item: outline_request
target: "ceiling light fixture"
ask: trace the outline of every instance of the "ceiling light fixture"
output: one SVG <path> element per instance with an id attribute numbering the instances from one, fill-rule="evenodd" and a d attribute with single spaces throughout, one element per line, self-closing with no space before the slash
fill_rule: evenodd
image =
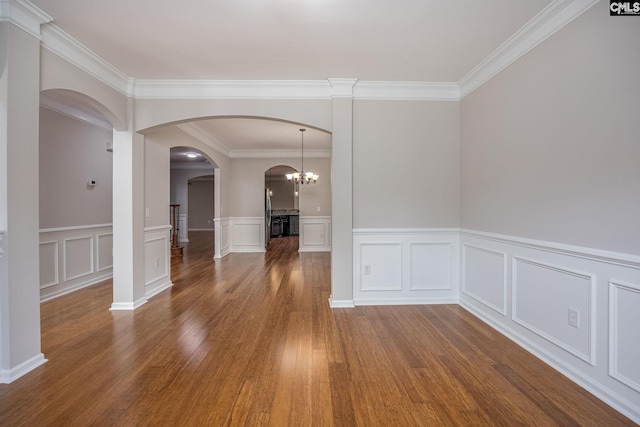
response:
<path id="1" fill-rule="evenodd" d="M 196 158 L 200 155 L 197 153 L 192 152 L 189 152 L 185 153 L 186 156 L 190 158 Z"/>
<path id="2" fill-rule="evenodd" d="M 307 129 L 300 129 L 302 142 L 301 161 L 301 171 L 287 174 L 284 174 L 289 182 L 299 183 L 301 184 L 308 183 L 316 183 L 319 177 L 320 176 L 312 172 L 304 172 L 304 168 L 303 164 L 304 158 L 304 131 Z"/>

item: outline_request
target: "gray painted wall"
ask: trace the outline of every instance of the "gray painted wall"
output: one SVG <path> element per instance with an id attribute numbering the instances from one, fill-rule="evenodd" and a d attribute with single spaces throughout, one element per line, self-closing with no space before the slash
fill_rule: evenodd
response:
<path id="1" fill-rule="evenodd" d="M 189 230 L 214 230 L 214 185 L 213 176 L 206 176 L 204 177 L 199 177 L 189 180 L 188 185 L 188 212 L 182 211 L 188 214 L 188 226 Z"/>
<path id="2" fill-rule="evenodd" d="M 630 40 L 640 40 L 640 22 L 636 19 L 621 19 L 608 16 L 606 4 L 594 7 L 467 97 L 461 103 L 461 171 L 462 227 L 472 229 L 640 255 L 640 191 L 640 147 L 637 122 L 640 109 L 640 50 L 629 46 Z"/>
<path id="3" fill-rule="evenodd" d="M 40 112 L 40 138 L 39 147 L 40 169 L 40 228 L 49 228 L 112 223 L 112 172 L 113 154 L 106 151 L 106 143 L 112 141 L 112 132 L 104 129 L 41 107 Z M 98 184 L 92 188 L 88 187 L 87 182 L 93 178 Z"/>
<path id="4" fill-rule="evenodd" d="M 354 228 L 410 228 L 457 227 L 459 222 L 459 104 L 454 102 L 395 101 L 354 101 L 353 177 L 353 206 Z"/>

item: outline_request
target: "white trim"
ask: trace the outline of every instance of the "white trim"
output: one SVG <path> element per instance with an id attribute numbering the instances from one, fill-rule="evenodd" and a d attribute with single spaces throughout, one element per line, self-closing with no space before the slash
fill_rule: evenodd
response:
<path id="1" fill-rule="evenodd" d="M 414 82 L 392 81 L 360 81 L 355 86 L 353 92 L 353 98 L 356 100 L 387 100 L 420 101 L 460 101 L 460 92 L 458 84 L 454 82 Z"/>
<path id="2" fill-rule="evenodd" d="M 618 296 L 616 290 L 623 289 L 640 294 L 640 285 L 635 285 L 630 283 L 626 283 L 615 280 L 610 280 L 609 283 L 609 375 L 622 383 L 640 393 L 640 384 L 632 379 L 618 372 L 618 368 L 617 364 L 618 358 L 618 334 L 616 316 L 618 312 Z"/>
<path id="3" fill-rule="evenodd" d="M 392 300 L 386 298 L 382 299 L 373 299 L 369 298 L 363 299 L 353 299 L 355 306 L 374 306 L 378 305 L 382 306 L 393 305 L 427 305 L 450 304 L 458 304 L 458 297 L 433 297 L 431 298 L 396 298 Z"/>
<path id="4" fill-rule="evenodd" d="M 499 47 L 464 76 L 458 83 L 460 94 L 460 99 L 464 98 L 528 52 L 537 46 L 598 2 L 598 0 L 554 0 L 538 14 L 503 43 Z"/>
<path id="5" fill-rule="evenodd" d="M 459 232 L 459 228 L 362 228 L 358 229 L 353 229 L 353 235 L 387 235 L 391 234 L 402 235 L 441 235 L 445 234 L 448 235 Z"/>
<path id="6" fill-rule="evenodd" d="M 165 235 L 161 236 L 147 239 L 145 237 L 145 253 L 146 251 L 146 244 L 153 242 L 162 241 L 164 244 L 164 250 L 163 250 L 165 257 L 170 256 L 169 241 L 169 237 Z M 164 269 L 162 273 L 157 276 L 153 278 L 149 279 L 145 277 L 145 287 L 146 287 L 153 283 L 158 281 L 163 278 L 169 277 L 170 273 L 170 267 L 165 259 L 164 265 Z"/>
<path id="7" fill-rule="evenodd" d="M 51 92 L 45 91 L 40 93 L 40 106 L 49 110 L 71 118 L 113 132 L 113 127 L 111 123 L 103 117 L 101 117 L 96 113 L 70 100 L 64 100 L 64 102 L 58 99 Z"/>
<path id="8" fill-rule="evenodd" d="M 177 124 L 176 127 L 197 140 L 213 148 L 229 158 L 231 150 L 225 145 L 219 141 L 208 132 L 202 129 L 203 128 L 196 123 L 198 122 L 190 122 L 186 123 Z M 213 165 L 209 164 L 209 167 L 213 169 Z"/>
<path id="9" fill-rule="evenodd" d="M 353 300 L 335 300 L 331 295 L 328 300 L 329 306 L 332 308 L 354 308 L 355 306 Z"/>
<path id="10" fill-rule="evenodd" d="M 0 0 L 0 21 L 7 21 L 12 23 L 33 36 L 39 40 L 41 37 L 41 25 L 53 21 L 52 17 L 28 1 L 20 0 Z"/>
<path id="11" fill-rule="evenodd" d="M 504 316 L 507 316 L 507 308 L 508 270 L 507 253 L 466 243 L 462 243 L 461 268 L 461 290 L 463 294 L 467 295 L 482 304 Z M 466 248 L 471 248 L 492 254 L 499 255 L 503 257 L 503 300 L 502 307 L 497 307 L 492 303 L 482 298 L 467 290 L 466 283 Z"/>
<path id="12" fill-rule="evenodd" d="M 126 302 L 128 303 L 119 303 L 113 302 L 110 308 L 111 311 L 129 311 L 134 310 L 148 302 L 146 296 L 139 299 L 132 303 Z"/>
<path id="13" fill-rule="evenodd" d="M 40 284 L 39 288 L 40 290 L 60 284 L 59 275 L 59 244 L 58 240 L 52 240 L 50 241 L 39 242 L 39 247 L 45 245 L 54 244 L 55 251 L 54 255 L 55 271 L 55 277 L 54 281 L 44 284 Z"/>
<path id="14" fill-rule="evenodd" d="M 171 225 L 161 225 L 159 226 L 153 226 L 145 227 L 144 230 L 145 233 L 149 232 L 160 231 L 164 231 L 169 230 L 172 228 Z"/>
<path id="15" fill-rule="evenodd" d="M 113 236 L 113 232 L 110 233 L 96 234 L 96 272 L 99 272 L 113 268 L 113 263 L 107 266 L 101 266 L 100 263 L 100 238 L 106 236 Z M 113 254 L 113 248 L 112 246 L 111 251 Z"/>
<path id="16" fill-rule="evenodd" d="M 87 281 L 78 283 L 72 286 L 66 287 L 59 291 L 50 293 L 45 296 L 40 296 L 40 303 L 45 302 L 79 290 L 85 288 L 93 286 L 98 284 L 106 280 L 112 279 L 113 275 L 110 271 L 110 273 L 100 276 L 94 277 Z"/>
<path id="17" fill-rule="evenodd" d="M 330 87 L 330 98 L 353 98 L 353 89 L 356 84 L 358 80 L 357 78 L 329 78 L 328 80 Z"/>
<path id="18" fill-rule="evenodd" d="M 0 371 L 0 383 L 8 384 L 14 381 L 33 370 L 42 365 L 48 361 L 42 353 L 38 353 L 37 355 L 25 361 L 13 368 L 8 370 L 4 369 Z"/>
<path id="19" fill-rule="evenodd" d="M 42 233 L 47 233 L 65 231 L 82 230 L 94 228 L 99 228 L 112 227 L 111 223 L 106 224 L 102 224 L 86 225 L 78 226 L 62 227 L 54 228 L 40 229 L 39 232 Z"/>
<path id="20" fill-rule="evenodd" d="M 63 281 L 66 282 L 90 275 L 95 273 L 94 248 L 94 235 L 89 235 L 87 236 L 79 236 L 70 238 L 66 238 L 62 240 L 63 254 Z M 73 276 L 69 277 L 67 274 L 67 263 L 68 259 L 67 252 L 67 242 L 77 240 L 87 240 L 87 238 L 90 242 L 90 270 L 83 273 L 79 273 Z"/>
<path id="21" fill-rule="evenodd" d="M 516 323 L 554 344 L 569 353 L 583 360 L 593 366 L 596 364 L 596 350 L 595 346 L 596 340 L 595 333 L 596 325 L 595 310 L 596 312 L 595 299 L 595 290 L 596 276 L 585 273 L 520 256 L 512 256 L 512 320 Z M 588 340 L 589 354 L 584 354 L 577 349 L 539 329 L 533 325 L 518 317 L 518 306 L 517 302 L 518 290 L 518 279 L 517 268 L 518 262 L 520 262 L 542 268 L 584 279 L 589 280 L 589 309 Z"/>
<path id="22" fill-rule="evenodd" d="M 155 287 L 149 291 L 145 293 L 145 298 L 149 299 L 159 294 L 164 291 L 173 287 L 173 284 L 171 280 L 167 280 L 167 281 Z"/>
<path id="23" fill-rule="evenodd" d="M 129 95 L 130 78 L 121 71 L 99 56 L 90 49 L 69 35 L 53 23 L 47 23 L 41 27 L 42 38 L 41 43 L 42 47 L 59 56 L 78 68 L 100 81 L 124 95 Z"/>
<path id="24" fill-rule="evenodd" d="M 509 244 L 555 253 L 621 266 L 640 270 L 640 256 L 629 254 L 564 244 L 537 240 L 513 236 L 471 230 L 467 229 L 460 229 L 461 236 L 476 237 Z"/>

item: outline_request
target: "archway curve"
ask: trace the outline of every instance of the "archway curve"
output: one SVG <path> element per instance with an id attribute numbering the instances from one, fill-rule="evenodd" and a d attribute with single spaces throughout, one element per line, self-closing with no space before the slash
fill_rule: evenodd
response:
<path id="1" fill-rule="evenodd" d="M 89 95 L 74 90 L 59 88 L 51 88 L 40 91 L 41 101 L 41 105 L 75 117 L 81 120 L 88 121 L 93 121 L 93 123 L 104 127 L 100 121 L 107 123 L 114 129 L 119 130 L 124 130 L 126 126 L 116 113 L 99 101 Z"/>

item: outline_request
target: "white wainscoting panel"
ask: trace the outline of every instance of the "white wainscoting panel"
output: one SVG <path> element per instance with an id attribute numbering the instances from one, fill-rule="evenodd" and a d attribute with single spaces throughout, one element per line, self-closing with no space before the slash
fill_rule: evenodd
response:
<path id="1" fill-rule="evenodd" d="M 214 218 L 214 238 L 215 244 L 214 255 L 214 259 L 220 259 L 227 255 L 231 252 L 230 235 L 230 218 Z"/>
<path id="2" fill-rule="evenodd" d="M 188 219 L 186 213 L 178 213 L 178 238 L 179 244 L 189 242 L 188 235 Z"/>
<path id="3" fill-rule="evenodd" d="M 462 291 L 459 304 L 607 403 L 640 424 L 640 285 L 640 256 L 599 250 L 470 230 L 460 230 L 462 250 Z M 577 311 L 577 326 L 570 325 L 569 309 Z M 504 294 L 506 303 L 504 311 L 499 305 Z"/>
<path id="4" fill-rule="evenodd" d="M 360 249 L 360 281 L 358 287 L 360 291 L 402 291 L 402 242 L 385 242 L 383 243 L 361 243 L 359 247 Z"/>
<path id="5" fill-rule="evenodd" d="M 144 229 L 145 239 L 144 251 L 145 255 L 145 298 L 149 298 L 173 286 L 170 276 L 171 254 L 171 225 L 148 227 Z"/>
<path id="6" fill-rule="evenodd" d="M 64 282 L 88 276 L 94 273 L 94 251 L 93 249 L 94 239 L 92 235 L 69 238 L 63 240 L 64 263 L 63 264 L 63 278 Z"/>
<path id="7" fill-rule="evenodd" d="M 301 216 L 299 219 L 299 252 L 331 252 L 331 216 Z"/>
<path id="8" fill-rule="evenodd" d="M 265 235 L 264 228 L 265 219 L 262 217 L 232 217 L 229 221 L 230 252 L 265 252 Z"/>
<path id="9" fill-rule="evenodd" d="M 52 286 L 59 285 L 59 249 L 58 240 L 54 241 L 50 241 L 40 242 L 40 249 L 39 253 L 40 257 L 40 289 L 46 288 Z"/>
<path id="10" fill-rule="evenodd" d="M 413 242 L 409 244 L 410 254 L 410 263 L 411 267 L 410 271 L 409 284 L 411 290 L 447 290 L 451 289 L 452 278 L 453 260 L 458 255 L 453 253 L 453 245 L 450 243 L 430 243 L 426 242 L 422 243 Z"/>
<path id="11" fill-rule="evenodd" d="M 507 256 L 505 253 L 477 246 L 466 244 L 462 244 L 462 292 L 467 295 L 490 308 L 503 315 L 507 315 Z"/>
<path id="12" fill-rule="evenodd" d="M 112 224 L 98 224 L 81 226 L 44 229 L 40 230 L 40 259 L 39 263 L 40 273 L 40 298 L 42 302 L 100 282 L 112 277 Z"/>
<path id="13" fill-rule="evenodd" d="M 591 347 L 594 342 L 594 319 L 595 313 L 593 307 L 595 285 L 593 276 L 549 264 L 518 257 L 513 257 L 513 320 L 530 330 L 590 364 L 594 365 L 595 349 Z M 569 321 L 569 310 L 575 310 L 577 314 L 577 326 L 570 326 Z"/>
<path id="14" fill-rule="evenodd" d="M 611 376 L 631 388 L 640 393 L 640 285 L 610 281 L 609 316 L 610 334 L 609 371 Z"/>
<path id="15" fill-rule="evenodd" d="M 113 233 L 105 233 L 103 234 L 99 234 L 96 236 L 97 242 L 97 252 L 96 256 L 97 264 L 97 271 L 100 272 L 113 268 Z"/>
<path id="16" fill-rule="evenodd" d="M 354 305 L 456 303 L 458 299 L 459 262 L 458 230 L 444 229 L 357 229 L 353 231 L 354 241 Z"/>

